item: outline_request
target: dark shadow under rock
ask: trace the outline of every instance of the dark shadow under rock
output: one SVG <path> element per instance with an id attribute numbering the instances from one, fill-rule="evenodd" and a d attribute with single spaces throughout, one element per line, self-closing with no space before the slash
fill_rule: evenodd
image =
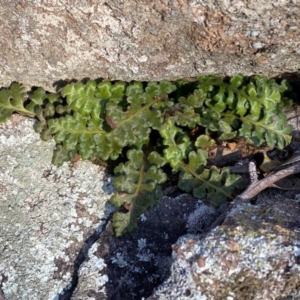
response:
<path id="1" fill-rule="evenodd" d="M 170 274 L 170 269 L 172 262 L 172 246 L 177 240 L 181 236 L 187 233 L 187 222 L 190 215 L 200 206 L 208 207 L 190 195 L 185 194 L 174 198 L 164 196 L 155 208 L 142 215 L 139 224 L 139 228 L 137 232 L 118 238 L 114 236 L 113 229 L 110 221 L 97 242 L 97 246 L 86 260 L 93 258 L 103 259 L 106 266 L 98 275 L 98 277 L 106 275 L 105 291 L 98 286 L 89 287 L 84 278 L 79 279 L 79 284 L 74 294 L 72 299 L 84 299 L 81 297 L 94 297 L 94 299 L 127 300 L 141 299 L 150 296 L 155 288 L 163 282 Z"/>
<path id="2" fill-rule="evenodd" d="M 172 250 L 171 246 L 176 242 L 178 238 L 186 233 L 186 227 L 187 217 L 195 208 L 197 200 L 189 195 L 185 195 L 174 198 L 163 197 L 156 208 L 144 214 L 139 222 L 139 230 L 133 234 L 118 238 L 114 237 L 110 237 L 108 253 L 105 257 L 105 261 L 108 267 L 108 273 L 109 281 L 107 285 L 107 299 L 113 300 L 138 299 L 151 295 L 154 287 L 158 285 L 169 276 L 170 268 L 172 260 L 171 256 Z M 112 227 L 108 226 L 112 234 Z"/>

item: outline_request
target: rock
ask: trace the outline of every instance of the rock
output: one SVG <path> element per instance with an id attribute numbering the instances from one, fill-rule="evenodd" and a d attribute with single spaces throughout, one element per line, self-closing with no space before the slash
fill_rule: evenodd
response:
<path id="1" fill-rule="evenodd" d="M 0 287 L 7 299 L 58 299 L 71 288 L 76 278 L 77 264 L 81 262 L 92 242 L 96 240 L 114 209 L 107 201 L 113 191 L 110 179 L 105 173 L 104 169 L 87 161 L 65 164 L 59 168 L 51 165 L 51 161 L 54 142 L 43 142 L 33 129 L 34 121 L 19 115 L 14 115 L 11 122 L 0 126 L 0 241 Z"/>
<path id="2" fill-rule="evenodd" d="M 103 78 L 129 81 L 134 80 L 152 81 L 156 80 L 185 78 L 209 74 L 231 75 L 241 73 L 245 75 L 260 74 L 267 76 L 276 76 L 285 73 L 298 73 L 300 68 L 299 35 L 299 25 L 300 5 L 298 1 L 280 0 L 271 2 L 267 0 L 238 0 L 156 1 L 134 0 L 121 1 L 117 0 L 105 1 L 33 1 L 3 1 L 0 17 L 1 45 L 0 50 L 1 59 L 0 66 L 0 86 L 7 86 L 14 80 L 29 86 L 42 86 L 48 90 L 54 91 L 54 83 L 59 84 L 72 79 L 93 78 Z"/>
<path id="3" fill-rule="evenodd" d="M 212 299 L 216 300 L 227 299 L 300 299 L 300 205 L 299 201 L 300 195 L 296 191 L 278 192 L 273 191 L 264 192 L 258 197 L 257 205 L 245 204 L 239 206 L 228 214 L 224 223 L 202 237 L 198 235 L 188 235 L 181 237 L 173 247 L 173 261 L 170 277 L 147 299 L 151 300 L 158 299 Z"/>
<path id="4" fill-rule="evenodd" d="M 196 222 L 194 214 L 198 215 L 201 223 L 204 230 L 216 219 L 214 218 L 218 215 L 217 211 L 187 194 L 183 194 L 176 197 L 168 197 L 164 196 L 153 210 L 148 211 L 140 218 L 138 231 L 132 234 L 117 239 L 114 235 L 110 222 L 100 237 L 90 250 L 86 259 L 79 269 L 79 279 L 77 287 L 72 297 L 72 300 L 106 299 L 115 300 L 137 300 L 150 295 L 155 287 L 167 279 L 172 261 L 171 254 L 172 246 L 180 236 L 186 234 L 187 230 L 193 230 Z M 187 224 L 188 216 L 193 213 L 189 227 Z M 209 217 L 204 214 L 208 211 L 211 213 Z M 99 266 L 99 270 L 95 270 L 95 266 Z M 205 215 L 205 220 L 200 217 Z"/>
<path id="5" fill-rule="evenodd" d="M 186 194 L 170 197 L 164 196 L 155 209 L 146 212 L 139 221 L 139 230 L 133 234 L 119 238 L 115 238 L 110 220 L 114 209 L 107 201 L 113 191 L 110 176 L 106 174 L 104 169 L 87 161 L 79 161 L 75 163 L 66 163 L 59 168 L 51 165 L 51 160 L 54 142 L 43 142 L 33 129 L 34 120 L 14 114 L 12 120 L 0 126 L 0 225 L 0 299 L 24 299 L 67 300 L 94 299 L 129 300 L 140 299 L 151 295 L 155 287 L 163 282 L 168 276 L 172 260 L 171 256 L 172 246 L 179 237 L 189 232 L 200 232 L 206 229 L 219 213 L 209 206 Z M 206 214 L 202 220 L 201 215 Z"/>

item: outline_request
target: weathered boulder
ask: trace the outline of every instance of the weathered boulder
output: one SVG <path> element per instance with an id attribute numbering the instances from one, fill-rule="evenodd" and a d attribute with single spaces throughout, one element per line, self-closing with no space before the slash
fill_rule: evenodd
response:
<path id="1" fill-rule="evenodd" d="M 145 0 L 109 1 L 96 0 L 90 1 L 63 0 L 59 1 L 3 1 L 0 16 L 0 28 L 1 34 L 0 45 L 0 86 L 8 85 L 15 80 L 30 86 L 40 86 L 53 91 L 53 83 L 62 80 L 89 78 L 105 78 L 129 81 L 134 79 L 146 81 L 193 77 L 199 75 L 216 73 L 226 75 L 241 73 L 246 75 L 259 74 L 274 76 L 284 73 L 300 72 L 300 40 L 299 36 L 300 26 L 300 3 L 296 0 L 280 0 L 276 1 L 262 0 L 216 0 L 203 0 L 149 1 Z"/>
<path id="2" fill-rule="evenodd" d="M 139 222 L 139 231 L 131 235 L 115 239 L 109 219 L 113 209 L 107 201 L 113 191 L 110 180 L 102 168 L 85 161 L 65 164 L 60 168 L 50 165 L 54 143 L 41 141 L 33 129 L 34 121 L 14 114 L 12 121 L 0 126 L 0 187 L 1 191 L 0 204 L 0 296 L 4 299 L 74 299 L 138 299 L 149 296 L 154 288 L 166 280 L 149 299 L 217 299 L 229 297 L 235 299 L 266 299 L 279 297 L 299 297 L 300 252 L 299 191 L 267 191 L 258 196 L 258 206 L 244 205 L 231 212 L 224 224 L 204 236 L 200 235 L 219 214 L 211 208 L 198 202 L 192 196 L 163 197 L 156 208 L 146 213 Z M 173 266 L 171 255 L 171 245 L 182 236 L 173 248 Z M 187 231 L 195 234 L 186 236 Z"/>
<path id="3" fill-rule="evenodd" d="M 11 122 L 0 126 L 0 273 L 0 287 L 7 299 L 59 299 L 62 294 L 71 287 L 76 276 L 76 268 L 91 245 L 98 238 L 114 208 L 106 202 L 113 190 L 110 180 L 105 173 L 104 168 L 87 161 L 65 164 L 59 168 L 51 165 L 51 160 L 54 142 L 43 142 L 33 129 L 34 121 L 19 115 L 14 115 Z"/>
<path id="4" fill-rule="evenodd" d="M 174 260 L 168 280 L 163 283 L 149 299 L 173 299 L 211 299 L 215 300 L 228 299 L 300 299 L 300 206 L 299 202 L 300 194 L 293 192 L 283 194 L 269 191 L 261 194 L 256 205 L 246 204 L 239 206 L 228 214 L 224 223 L 210 232 L 205 237 L 189 235 L 180 238 L 173 248 L 173 256 Z"/>

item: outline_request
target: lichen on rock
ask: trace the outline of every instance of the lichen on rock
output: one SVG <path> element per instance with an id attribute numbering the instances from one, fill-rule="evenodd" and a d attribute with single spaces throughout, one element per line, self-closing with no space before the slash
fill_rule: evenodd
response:
<path id="1" fill-rule="evenodd" d="M 300 281 L 300 231 L 299 214 L 300 208 L 296 192 L 276 193 L 268 190 L 260 195 L 256 205 L 246 204 L 240 205 L 229 213 L 224 223 L 202 237 L 189 235 L 181 237 L 173 248 L 173 257 L 175 261 L 172 266 L 172 271 L 168 280 L 158 288 L 154 294 L 147 299 L 208 299 L 286 299 L 290 298 L 297 299 L 300 295 L 299 287 Z"/>
<path id="2" fill-rule="evenodd" d="M 113 211 L 113 207 L 107 202 L 112 192 L 112 186 L 105 173 L 104 169 L 89 162 L 66 163 L 60 168 L 51 165 L 53 142 L 43 142 L 33 129 L 34 121 L 18 115 L 14 115 L 12 121 L 0 126 L 0 189 L 1 193 L 0 202 L 0 221 L 1 225 L 0 234 L 0 286 L 8 299 L 56 299 L 71 283 L 74 270 L 74 261 L 79 251 L 85 244 L 85 240 L 95 231 L 101 231 L 106 219 Z"/>

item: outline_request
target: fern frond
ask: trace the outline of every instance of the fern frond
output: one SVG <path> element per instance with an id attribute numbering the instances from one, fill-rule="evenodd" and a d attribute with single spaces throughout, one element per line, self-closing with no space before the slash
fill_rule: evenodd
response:
<path id="1" fill-rule="evenodd" d="M 0 123 L 3 123 L 10 119 L 12 115 L 12 113 L 16 112 L 20 114 L 25 115 L 32 117 L 34 117 L 35 113 L 29 110 L 24 107 L 24 102 L 26 95 L 24 91 L 24 89 L 21 85 L 17 83 L 13 83 L 8 89 L 4 89 L 0 90 Z"/>
<path id="2" fill-rule="evenodd" d="M 238 185 L 240 176 L 230 174 L 228 169 L 224 168 L 220 170 L 214 167 L 206 169 L 208 153 L 206 150 L 198 149 L 197 152 L 192 151 L 193 147 L 187 135 L 184 135 L 182 129 L 176 127 L 172 121 L 168 119 L 168 122 L 163 125 L 160 133 L 164 139 L 164 143 L 167 147 L 164 151 L 164 157 L 166 161 L 170 163 L 171 167 L 176 171 L 180 170 L 180 177 L 178 187 L 187 192 L 193 192 L 194 197 L 205 198 L 216 205 L 220 204 L 231 198 L 231 193 Z M 208 142 L 206 135 L 198 138 L 195 144 L 204 146 L 213 145 L 212 141 Z"/>
<path id="3" fill-rule="evenodd" d="M 175 86 L 170 83 L 166 82 L 157 83 L 153 82 L 149 83 L 145 89 L 145 91 L 141 83 L 134 82 L 133 84 L 129 85 L 126 91 L 127 100 L 128 104 L 125 111 L 123 106 L 121 106 L 114 102 L 108 102 L 106 108 L 107 113 L 106 120 L 111 126 L 113 130 L 110 135 L 117 143 L 123 147 L 127 145 L 134 145 L 140 147 L 144 144 L 148 144 L 151 128 L 158 130 L 163 122 L 163 112 L 165 108 L 173 104 L 166 96 L 174 90 Z"/>
<path id="4" fill-rule="evenodd" d="M 160 130 L 160 133 L 163 138 L 163 144 L 168 147 L 163 150 L 164 154 L 164 158 L 171 166 L 174 171 L 178 171 L 182 166 L 183 161 L 186 159 L 189 150 L 191 149 L 192 145 L 188 136 L 181 128 L 175 126 L 174 122 L 170 119 L 164 124 L 163 124 Z"/>
<path id="5" fill-rule="evenodd" d="M 84 159 L 92 159 L 97 157 L 106 160 L 109 158 L 116 159 L 121 152 L 122 148 L 112 140 L 109 139 L 106 131 L 102 127 L 103 120 L 99 119 L 94 119 L 90 116 L 85 116 L 75 112 L 72 117 L 70 114 L 63 117 L 48 120 L 47 124 L 51 134 L 57 143 L 63 146 L 64 151 L 74 152 L 75 151 Z M 53 163 L 60 164 L 58 161 L 54 160 Z"/>
<path id="6" fill-rule="evenodd" d="M 206 199 L 216 206 L 218 206 L 223 203 L 232 198 L 232 191 L 239 186 L 240 180 L 240 176 L 229 173 L 229 168 L 225 168 L 219 169 L 213 166 L 209 169 L 205 168 L 207 156 L 207 151 L 199 150 L 196 152 L 191 152 L 189 156 L 189 162 L 183 165 L 183 170 L 181 171 L 178 184 L 179 188 L 189 193 L 192 192 L 195 197 L 202 199 Z"/>
<path id="7" fill-rule="evenodd" d="M 215 77 L 209 77 L 202 79 L 204 83 L 199 85 L 198 89 L 201 93 L 203 101 L 203 106 L 195 111 L 200 115 L 199 125 L 205 127 L 208 135 L 214 132 L 218 133 L 219 139 L 248 138 L 252 140 L 257 147 L 265 143 L 270 147 L 276 146 L 281 149 L 287 145 L 291 140 L 291 134 L 292 128 L 286 124 L 286 118 L 282 107 L 286 107 L 292 103 L 287 100 L 282 101 L 282 93 L 289 89 L 285 81 L 280 84 L 276 83 L 274 79 L 268 79 L 258 76 L 247 78 L 240 75 L 236 75 L 228 82 L 219 80 Z"/>
<path id="8" fill-rule="evenodd" d="M 148 209 L 153 207 L 162 196 L 162 192 L 161 188 L 158 184 L 165 182 L 167 178 L 163 171 L 158 167 L 163 162 L 153 153 L 151 160 L 151 164 L 144 156 L 143 150 L 128 150 L 127 155 L 128 161 L 117 166 L 114 171 L 115 175 L 114 184 L 118 192 L 113 195 L 110 200 L 112 203 L 118 207 L 123 206 L 127 209 L 126 213 L 119 212 L 114 214 L 113 221 L 113 225 L 117 236 L 118 236 L 131 232 L 137 228 L 137 218 Z"/>

